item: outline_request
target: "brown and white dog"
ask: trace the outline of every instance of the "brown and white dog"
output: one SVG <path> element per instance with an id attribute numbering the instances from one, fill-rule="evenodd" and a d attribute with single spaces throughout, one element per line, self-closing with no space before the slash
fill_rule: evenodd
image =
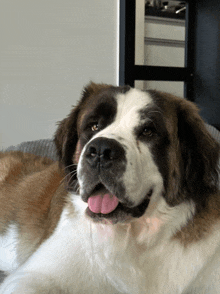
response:
<path id="1" fill-rule="evenodd" d="M 193 103 L 171 95 L 154 91 L 142 91 L 128 87 L 117 87 L 92 83 L 85 88 L 80 102 L 60 124 L 55 135 L 55 142 L 59 157 L 59 163 L 32 155 L 19 152 L 1 153 L 0 161 L 0 269 L 10 274 L 0 287 L 0 294 L 16 293 L 48 293 L 93 293 L 171 294 L 182 293 L 220 293 L 220 194 L 218 186 L 218 171 L 219 145 L 208 132 Z"/>

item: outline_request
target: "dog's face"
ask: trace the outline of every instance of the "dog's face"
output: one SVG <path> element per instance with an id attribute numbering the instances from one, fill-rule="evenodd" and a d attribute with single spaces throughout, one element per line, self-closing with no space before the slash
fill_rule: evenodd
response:
<path id="1" fill-rule="evenodd" d="M 150 197 L 154 195 L 160 195 L 164 188 L 164 182 L 163 178 L 167 177 L 166 171 L 161 168 L 161 163 L 167 160 L 162 156 L 166 155 L 166 150 L 169 145 L 169 136 L 165 126 L 161 112 L 153 103 L 152 99 L 144 92 L 132 89 L 124 93 L 108 90 L 102 91 L 101 98 L 92 109 L 88 109 L 85 116 L 83 117 L 79 132 L 79 144 L 84 147 L 81 152 L 77 171 L 80 188 L 80 193 L 84 201 L 88 201 L 89 197 L 93 196 L 109 194 L 112 200 L 114 195 L 119 201 L 119 206 L 110 213 L 105 213 L 105 218 L 111 218 L 112 221 L 125 219 L 128 215 L 141 216 L 144 212 L 149 202 Z M 101 215 L 91 211 L 89 205 L 88 213 L 96 219 Z M 160 145 L 163 145 L 164 151 L 161 155 Z M 111 211 L 111 204 L 109 199 L 109 206 Z M 156 157 L 158 165 L 154 162 Z"/>
<path id="2" fill-rule="evenodd" d="M 140 217 L 145 213 L 152 198 L 155 202 L 162 196 L 169 205 L 173 206 L 190 199 L 199 204 L 205 204 L 205 197 L 201 191 L 214 190 L 216 186 L 217 168 L 215 162 L 218 156 L 218 145 L 209 135 L 205 128 L 196 108 L 193 104 L 176 97 L 153 91 L 146 92 L 126 87 L 116 87 L 104 85 L 97 85 L 92 83 L 85 90 L 82 98 L 78 105 L 61 124 L 56 134 L 55 139 L 61 163 L 67 169 L 68 177 L 68 188 L 74 190 L 79 185 L 79 190 L 83 201 L 88 202 L 87 215 L 97 222 L 107 219 L 114 223 L 127 221 L 134 217 Z M 212 153 L 212 160 L 202 154 L 204 147 L 207 153 L 211 147 Z M 202 187 L 198 188 L 199 182 Z"/>

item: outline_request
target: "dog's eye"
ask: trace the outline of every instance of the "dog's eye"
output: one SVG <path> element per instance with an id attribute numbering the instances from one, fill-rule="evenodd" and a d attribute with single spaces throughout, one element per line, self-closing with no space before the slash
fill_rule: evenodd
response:
<path id="1" fill-rule="evenodd" d="M 98 123 L 94 123 L 93 125 L 92 123 L 91 130 L 94 132 L 99 130 L 99 124 Z"/>
<path id="2" fill-rule="evenodd" d="M 141 136 L 148 137 L 152 137 L 154 134 L 155 130 L 153 128 L 149 127 L 145 127 L 142 132 L 141 135 Z"/>

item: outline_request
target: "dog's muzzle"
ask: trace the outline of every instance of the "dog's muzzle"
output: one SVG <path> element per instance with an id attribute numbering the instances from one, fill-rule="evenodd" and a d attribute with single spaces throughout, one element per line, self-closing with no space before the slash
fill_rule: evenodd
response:
<path id="1" fill-rule="evenodd" d="M 81 194 L 82 200 L 88 203 L 86 213 L 95 221 L 109 220 L 112 223 L 123 222 L 132 217 L 140 217 L 144 212 L 149 202 L 149 198 L 153 191 L 148 191 L 142 203 L 135 207 L 134 205 L 127 196 L 126 189 L 123 182 L 123 177 L 127 166 L 126 151 L 126 146 L 122 146 L 117 140 L 104 137 L 97 137 L 88 143 L 83 153 L 80 165 L 79 177 L 83 179 L 81 183 Z"/>

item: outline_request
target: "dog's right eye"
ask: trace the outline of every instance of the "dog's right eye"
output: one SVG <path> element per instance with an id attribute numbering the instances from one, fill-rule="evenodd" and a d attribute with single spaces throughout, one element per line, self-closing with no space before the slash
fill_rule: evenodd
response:
<path id="1" fill-rule="evenodd" d="M 94 132 L 99 130 L 99 124 L 97 123 L 95 123 L 91 125 L 91 130 Z"/>

